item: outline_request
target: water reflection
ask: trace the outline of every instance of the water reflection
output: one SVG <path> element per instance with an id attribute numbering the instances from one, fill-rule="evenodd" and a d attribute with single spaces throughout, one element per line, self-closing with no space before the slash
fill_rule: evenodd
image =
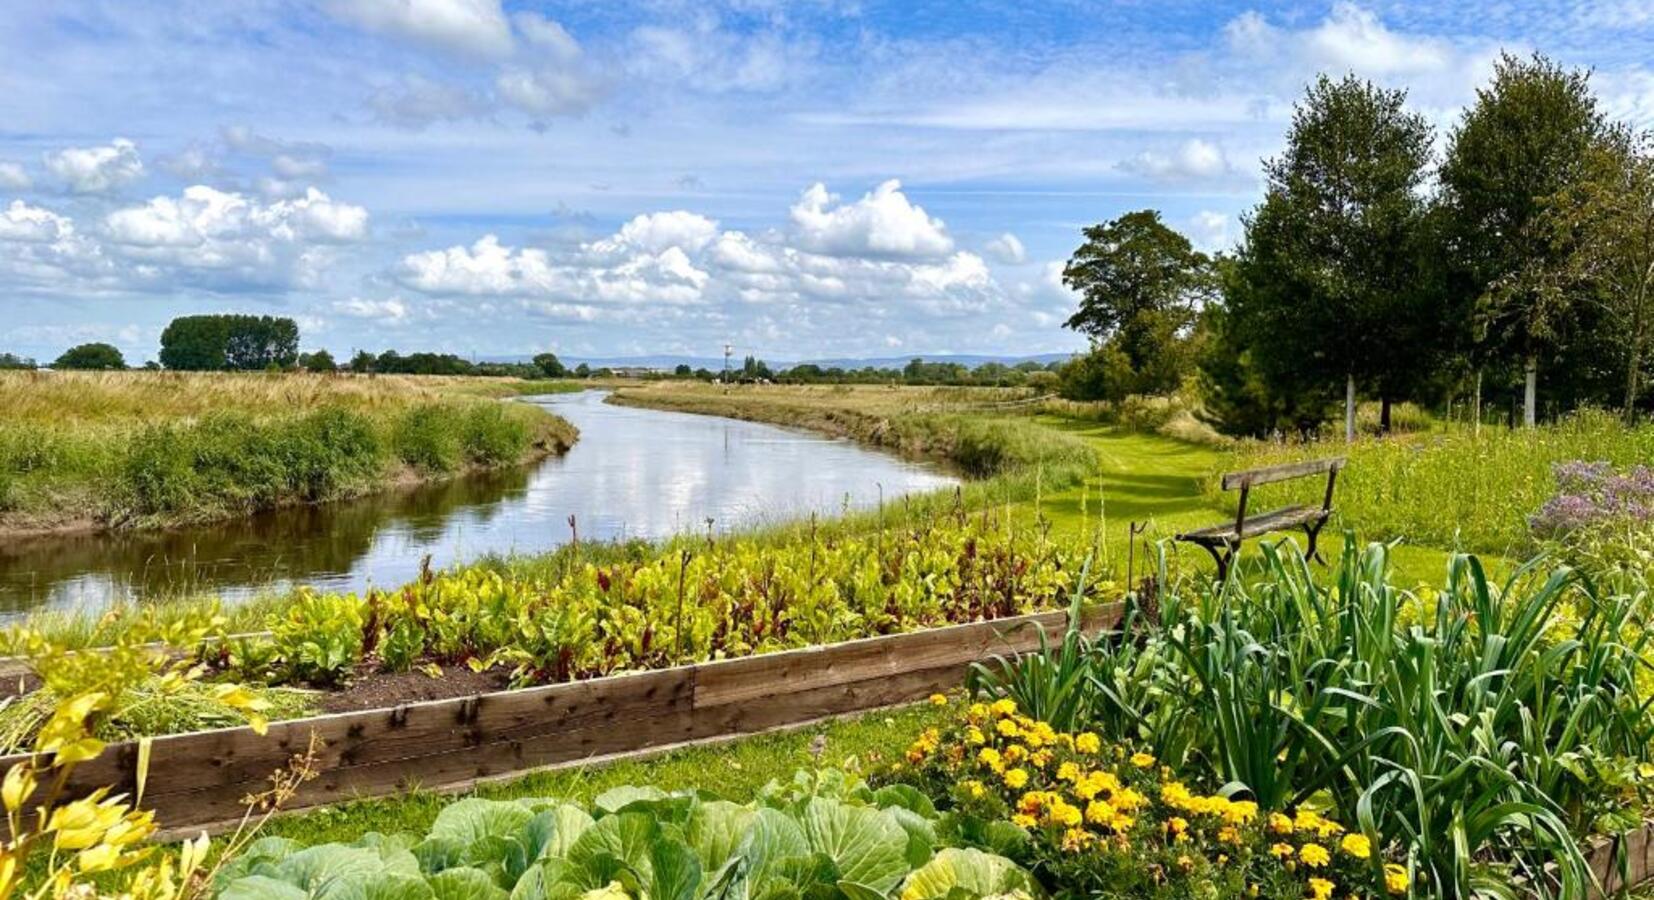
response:
<path id="1" fill-rule="evenodd" d="M 567 516 L 576 515 L 582 539 L 660 537 L 685 529 L 701 529 L 708 517 L 722 530 L 875 503 L 880 484 L 887 498 L 952 484 L 945 474 L 843 442 L 754 423 L 612 406 L 592 392 L 531 400 L 554 409 L 581 429 L 581 439 L 567 455 L 531 468 L 489 473 L 343 503 L 275 511 L 207 526 L 161 532 L 89 533 L 0 543 L 0 616 L 38 608 L 99 607 L 117 598 L 209 589 L 234 599 L 267 587 L 301 582 L 333 590 L 395 584 L 410 578 L 426 553 L 442 566 L 493 552 L 532 552 L 556 547 L 569 539 Z"/>

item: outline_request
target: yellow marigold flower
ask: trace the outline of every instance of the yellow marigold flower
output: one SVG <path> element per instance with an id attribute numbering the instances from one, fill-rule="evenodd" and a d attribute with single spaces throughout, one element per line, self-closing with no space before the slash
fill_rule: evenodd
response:
<path id="1" fill-rule="evenodd" d="M 966 742 L 972 745 L 983 745 L 986 741 L 986 737 L 979 727 L 972 725 L 967 728 L 966 735 Z"/>
<path id="2" fill-rule="evenodd" d="M 1371 843 L 1366 835 L 1357 833 L 1350 833 L 1343 838 L 1340 845 L 1344 852 L 1358 859 L 1368 859 L 1371 854 Z"/>
<path id="3" fill-rule="evenodd" d="M 1299 850 L 1299 857 L 1304 863 L 1312 868 L 1318 868 L 1327 864 L 1331 861 L 1331 855 L 1326 848 L 1316 843 L 1307 843 Z"/>
<path id="4" fill-rule="evenodd" d="M 968 707 L 967 714 L 972 719 L 981 719 L 986 717 L 989 713 L 989 708 L 984 704 L 977 702 L 972 704 Z"/>
<path id="5" fill-rule="evenodd" d="M 1083 815 L 1086 821 L 1099 825 L 1107 825 L 1115 818 L 1117 814 L 1114 808 L 1105 801 L 1093 800 L 1087 806 Z"/>
<path id="6" fill-rule="evenodd" d="M 996 725 L 996 729 L 1000 735 L 1013 738 L 1019 736 L 1021 733 L 1019 726 L 1013 721 L 1009 719 L 1000 719 Z"/>
<path id="7" fill-rule="evenodd" d="M 1324 838 L 1338 835 L 1344 833 L 1345 829 L 1338 823 L 1330 819 L 1322 818 L 1319 823 L 1317 830 L 1319 836 Z"/>
<path id="8" fill-rule="evenodd" d="M 1293 833 L 1294 829 L 1294 824 L 1292 819 L 1278 812 L 1272 812 L 1269 816 L 1268 823 L 1268 827 L 1271 832 L 1280 835 L 1287 835 Z"/>
<path id="9" fill-rule="evenodd" d="M 1166 824 L 1168 832 L 1177 837 L 1184 835 L 1188 827 L 1188 823 L 1186 819 L 1174 816 L 1169 819 Z"/>
<path id="10" fill-rule="evenodd" d="M 1393 894 L 1405 894 L 1409 888 L 1410 880 L 1407 870 L 1399 864 L 1389 863 L 1384 866 L 1384 876 L 1386 889 Z"/>
<path id="11" fill-rule="evenodd" d="M 1053 757 L 1049 750 L 1039 750 L 1029 755 L 1029 761 L 1035 766 L 1042 769 L 1049 765 Z"/>
<path id="12" fill-rule="evenodd" d="M 1278 842 L 1271 845 L 1269 853 L 1278 859 L 1286 859 L 1292 857 L 1295 851 L 1291 845 L 1283 842 Z"/>
<path id="13" fill-rule="evenodd" d="M 1056 776 L 1060 781 L 1077 782 L 1081 775 L 1081 771 L 1078 765 L 1071 761 L 1066 761 L 1059 765 Z"/>
<path id="14" fill-rule="evenodd" d="M 1129 812 L 1138 809 L 1147 803 L 1147 798 L 1140 793 L 1130 788 L 1122 788 L 1114 792 L 1111 800 L 1112 804 L 1123 811 Z"/>
<path id="15" fill-rule="evenodd" d="M 1001 754 L 995 749 L 991 747 L 985 747 L 978 753 L 978 758 L 980 762 L 997 772 L 1002 770 L 1003 764 Z"/>
<path id="16" fill-rule="evenodd" d="M 1026 748 L 1020 745 L 1013 744 L 1005 748 L 1004 757 L 1007 762 L 1014 764 L 1026 758 L 1028 754 Z"/>
<path id="17" fill-rule="evenodd" d="M 1094 754 L 1099 752 L 1101 748 L 1101 740 L 1097 734 L 1090 732 L 1082 732 L 1074 737 L 1074 746 L 1077 751 L 1088 754 Z"/>
<path id="18" fill-rule="evenodd" d="M 1333 882 L 1329 880 L 1317 877 L 1311 877 L 1308 882 L 1311 893 L 1314 900 L 1328 900 L 1331 896 L 1335 886 Z"/>
<path id="19" fill-rule="evenodd" d="M 1317 830 L 1321 824 L 1321 817 L 1312 811 L 1305 809 L 1301 809 L 1295 814 L 1294 823 L 1295 828 L 1303 830 Z"/>
<path id="20" fill-rule="evenodd" d="M 1239 845 L 1241 842 L 1241 836 L 1235 827 L 1229 825 L 1225 825 L 1217 832 L 1217 840 L 1221 843 Z"/>
<path id="21" fill-rule="evenodd" d="M 1051 821 L 1059 825 L 1071 827 L 1080 825 L 1082 821 L 1082 811 L 1077 807 L 1058 799 L 1049 808 L 1048 815 Z"/>
<path id="22" fill-rule="evenodd" d="M 1160 796 L 1163 802 L 1175 808 L 1183 808 L 1189 804 L 1193 796 L 1184 785 L 1179 782 L 1173 781 L 1160 786 Z"/>
<path id="23" fill-rule="evenodd" d="M 985 795 L 985 787 L 979 780 L 971 779 L 963 782 L 963 786 L 967 794 L 972 798 L 979 799 Z"/>
<path id="24" fill-rule="evenodd" d="M 996 715 L 1003 716 L 1013 715 L 1017 709 L 1016 703 L 1012 700 L 1008 698 L 1003 698 L 994 702 L 990 707 L 990 711 Z"/>
<path id="25" fill-rule="evenodd" d="M 1003 774 L 1004 781 L 1007 786 L 1013 789 L 1019 789 L 1026 785 L 1029 777 L 1026 770 L 1019 768 L 1015 768 L 1005 771 Z"/>
<path id="26" fill-rule="evenodd" d="M 1229 801 L 1222 810 L 1223 819 L 1230 824 L 1237 825 L 1248 824 L 1256 819 L 1258 812 L 1258 807 L 1255 801 Z"/>
<path id="27" fill-rule="evenodd" d="M 1193 861 L 1188 855 L 1184 854 L 1179 856 L 1176 861 L 1177 865 L 1186 872 L 1193 868 Z"/>
<path id="28" fill-rule="evenodd" d="M 1068 852 L 1079 852 L 1095 842 L 1096 836 L 1080 828 L 1069 828 L 1063 833 L 1062 848 Z"/>
<path id="29" fill-rule="evenodd" d="M 1136 752 L 1130 758 L 1130 762 L 1135 766 L 1139 768 L 1149 768 L 1155 764 L 1155 758 L 1150 754 L 1143 752 Z"/>
<path id="30" fill-rule="evenodd" d="M 944 706 L 948 705 L 948 698 L 944 695 L 940 693 L 934 693 L 929 698 L 929 702 L 935 706 Z"/>
<path id="31" fill-rule="evenodd" d="M 1012 823 L 1026 829 L 1033 829 L 1037 824 L 1037 820 L 1032 816 L 1025 814 L 1019 813 L 1013 815 L 1011 818 Z"/>

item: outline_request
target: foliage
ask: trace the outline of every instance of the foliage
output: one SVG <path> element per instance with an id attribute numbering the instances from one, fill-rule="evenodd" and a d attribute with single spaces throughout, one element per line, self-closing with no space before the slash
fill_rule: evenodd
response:
<path id="1" fill-rule="evenodd" d="M 1543 544 L 1558 550 L 1560 556 L 1576 561 L 1600 577 L 1619 568 L 1647 573 L 1654 572 L 1654 469 L 1640 464 L 1619 472 L 1608 462 L 1571 461 L 1553 466 L 1558 491 L 1528 519 L 1530 528 Z"/>
<path id="2" fill-rule="evenodd" d="M 1303 557 L 1265 546 L 1267 574 L 1255 584 L 1161 590 L 1155 610 L 1141 613 L 1129 640 L 1099 640 L 1089 645 L 1093 720 L 1124 739 L 1146 741 L 1173 769 L 1211 770 L 1230 798 L 1249 794 L 1266 811 L 1324 803 L 1370 838 L 1374 850 L 1403 861 L 1443 897 L 1503 893 L 1513 878 L 1556 878 L 1567 896 L 1582 896 L 1588 881 L 1579 836 L 1636 827 L 1654 794 L 1648 672 L 1654 649 L 1643 629 L 1650 597 L 1642 581 L 1593 582 L 1563 568 L 1547 577 L 1530 564 L 1495 588 L 1474 557 L 1454 557 L 1442 587 L 1403 591 L 1389 583 L 1385 546 L 1359 547 L 1350 539 L 1334 571 L 1324 579 L 1313 576 Z"/>
<path id="3" fill-rule="evenodd" d="M 325 349 L 321 349 L 308 353 L 304 353 L 299 356 L 298 362 L 300 367 L 307 372 L 322 373 L 333 373 L 338 371 L 338 365 L 330 352 Z"/>
<path id="4" fill-rule="evenodd" d="M 1224 322 L 1237 348 L 1249 349 L 1251 362 L 1272 394 L 1288 394 L 1301 389 L 1324 393 L 1349 378 L 1386 399 L 1407 396 L 1417 375 L 1428 368 L 1431 339 L 1440 330 L 1430 315 L 1437 309 L 1423 288 L 1421 273 L 1426 246 L 1421 238 L 1424 207 L 1420 189 L 1429 159 L 1432 131 L 1424 117 L 1404 110 L 1405 92 L 1384 90 L 1351 76 L 1337 83 L 1322 75 L 1296 108 L 1284 153 L 1267 162 L 1267 196 L 1247 222 L 1247 238 L 1230 275 Z"/>
<path id="5" fill-rule="evenodd" d="M 1083 230 L 1086 241 L 1076 250 L 1063 270 L 1063 283 L 1081 295 L 1080 307 L 1064 325 L 1092 337 L 1094 351 L 1101 345 L 1113 346 L 1127 364 L 1121 368 L 1130 380 L 1089 397 L 1066 394 L 1073 399 L 1116 399 L 1130 393 L 1160 393 L 1176 388 L 1185 370 L 1177 363 L 1185 355 L 1179 346 L 1195 319 L 1196 312 L 1214 293 L 1216 285 L 1210 258 L 1194 249 L 1185 237 L 1162 224 L 1158 211 L 1140 210 Z"/>
<path id="6" fill-rule="evenodd" d="M 1094 731 L 1059 731 L 1049 723 L 1021 713 L 1013 701 L 1003 698 L 992 703 L 971 703 L 948 727 L 924 730 L 884 778 L 897 785 L 914 785 L 949 808 L 944 833 L 1024 862 L 1054 894 L 1067 896 L 1328 898 L 1336 890 L 1340 896 L 1385 894 L 1385 882 L 1405 894 L 1409 881 L 1405 868 L 1385 865 L 1369 837 L 1305 806 L 1291 815 L 1261 809 L 1258 803 L 1227 792 L 1201 792 L 1152 755 L 1129 745 L 1106 742 Z"/>
<path id="7" fill-rule="evenodd" d="M 540 371 L 543 376 L 549 378 L 564 378 L 570 373 L 554 353 L 547 352 L 536 355 L 533 359 L 533 363 Z"/>
<path id="8" fill-rule="evenodd" d="M 1033 895 L 1037 890 L 1025 872 L 1001 856 L 941 846 L 937 811 L 911 792 L 875 790 L 837 770 L 798 773 L 791 782 L 769 784 L 752 803 L 738 804 L 692 792 L 666 792 L 651 786 L 613 788 L 599 795 L 589 808 L 548 797 L 511 800 L 463 799 L 443 808 L 425 836 L 369 833 L 350 844 L 326 844 L 306 848 L 285 838 L 261 839 L 217 876 L 217 895 L 226 900 L 270 900 L 367 892 L 387 900 L 606 898 L 647 897 L 657 900 L 697 900 L 710 897 L 939 900 Z"/>
<path id="9" fill-rule="evenodd" d="M 298 327 L 292 319 L 249 315 L 198 315 L 175 318 L 161 335 L 160 363 L 169 369 L 191 371 L 233 370 L 260 371 L 273 367 L 285 369 L 294 365 L 298 358 Z"/>
<path id="10" fill-rule="evenodd" d="M 721 542 L 694 549 L 515 576 L 482 566 L 430 574 L 395 592 L 362 596 L 301 593 L 267 622 L 271 635 L 218 643 L 209 658 L 243 678 L 280 683 L 338 684 L 365 663 L 405 671 L 418 660 L 509 667 L 518 685 L 550 683 L 696 661 L 754 654 L 947 624 L 1011 616 L 1046 608 L 1072 593 L 1089 601 L 1112 584 L 1078 590 L 1074 576 L 1080 564 L 1071 551 L 985 516 L 934 520 L 922 526 L 853 535 L 812 535 L 812 539 L 771 545 L 753 538 Z"/>
<path id="11" fill-rule="evenodd" d="M 34 359 L 23 357 L 13 353 L 0 353 L 0 370 L 34 370 L 39 366 Z"/>
<path id="12" fill-rule="evenodd" d="M 58 357 L 52 364 L 53 368 L 63 370 L 125 370 L 127 366 L 123 356 L 118 349 L 108 343 L 86 343 L 71 348 Z"/>

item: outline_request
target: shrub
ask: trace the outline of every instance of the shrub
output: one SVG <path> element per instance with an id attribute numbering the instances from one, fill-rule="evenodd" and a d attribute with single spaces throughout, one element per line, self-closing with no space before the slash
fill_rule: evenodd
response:
<path id="1" fill-rule="evenodd" d="M 453 425 L 453 411 L 439 404 L 424 404 L 410 409 L 401 416 L 395 428 L 393 442 L 398 458 L 407 465 L 430 472 L 448 472 L 458 467 L 463 446 L 458 431 Z"/>
<path id="2" fill-rule="evenodd" d="M 520 458 L 527 448 L 530 440 L 527 426 L 521 419 L 511 416 L 503 404 L 478 405 L 464 415 L 461 425 L 461 440 L 466 458 L 474 464 L 488 466 L 496 465 Z"/>

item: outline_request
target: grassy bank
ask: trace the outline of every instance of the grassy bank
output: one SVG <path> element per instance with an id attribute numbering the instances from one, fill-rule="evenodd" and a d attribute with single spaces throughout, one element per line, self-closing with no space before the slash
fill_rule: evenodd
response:
<path id="1" fill-rule="evenodd" d="M 566 449 L 576 437 L 573 427 L 557 417 L 529 405 L 501 404 L 495 398 L 560 389 L 511 380 L 396 376 L 358 377 L 293 374 L 0 372 L 0 533 L 14 534 L 91 527 L 143 527 L 209 520 L 271 507 L 357 496 L 395 484 L 444 477 L 464 470 L 512 464 Z"/>
<path id="2" fill-rule="evenodd" d="M 1345 455 L 1350 462 L 1338 479 L 1336 505 L 1342 522 L 1373 538 L 1404 537 L 1417 543 L 1516 557 L 1533 552 L 1527 521 L 1557 490 L 1552 466 L 1569 460 L 1608 461 L 1620 466 L 1647 464 L 1654 456 L 1654 426 L 1629 427 L 1608 413 L 1584 412 L 1557 423 L 1530 429 L 1482 428 L 1479 433 L 1459 425 L 1451 431 L 1358 440 L 1353 446 L 1337 441 L 1290 444 L 1253 443 L 1239 447 L 1228 460 L 1233 469 L 1336 455 Z M 1320 484 L 1271 485 L 1271 502 L 1319 500 Z M 1207 491 L 1216 494 L 1215 482 L 1208 482 Z"/>

